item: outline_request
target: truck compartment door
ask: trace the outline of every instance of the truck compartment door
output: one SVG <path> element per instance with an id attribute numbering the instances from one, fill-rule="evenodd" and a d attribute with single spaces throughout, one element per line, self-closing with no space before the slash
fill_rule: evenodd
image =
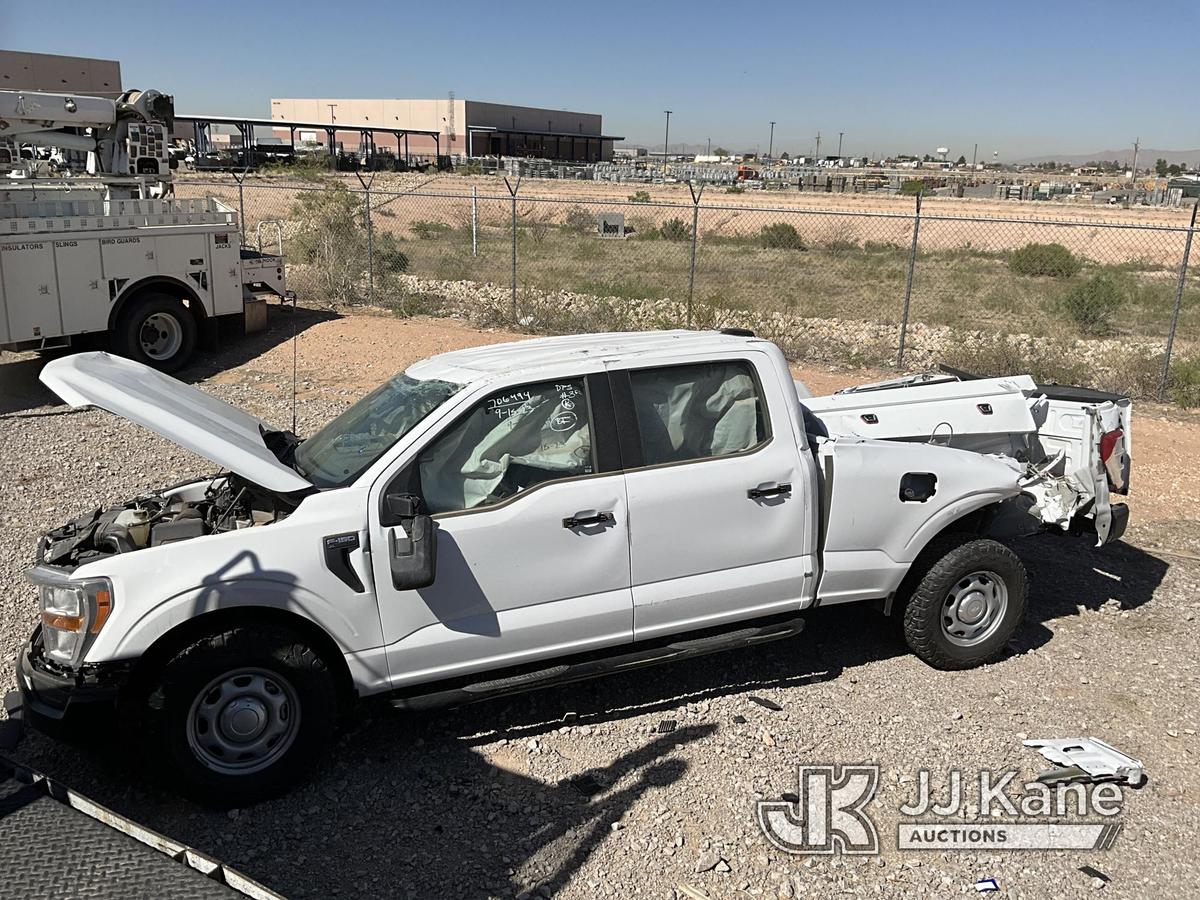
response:
<path id="1" fill-rule="evenodd" d="M 61 336 L 62 327 L 53 249 L 51 240 L 16 240 L 0 243 L 2 277 L 9 334 L 8 340 L 14 342 Z"/>
<path id="2" fill-rule="evenodd" d="M 54 241 L 63 319 L 63 332 L 69 334 L 75 334 L 104 331 L 108 326 L 110 303 L 106 286 L 102 277 L 100 250 L 98 239 L 85 239 Z"/>

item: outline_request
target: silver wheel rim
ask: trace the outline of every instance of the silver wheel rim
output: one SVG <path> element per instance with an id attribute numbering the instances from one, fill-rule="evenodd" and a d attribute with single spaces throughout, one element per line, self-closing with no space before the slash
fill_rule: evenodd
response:
<path id="1" fill-rule="evenodd" d="M 951 643 L 961 647 L 972 647 L 986 641 L 996 632 L 1004 618 L 1008 603 L 1008 592 L 1005 582 L 995 573 L 986 569 L 968 574 L 960 579 L 951 587 L 944 600 L 942 610 L 942 632 Z"/>
<path id="2" fill-rule="evenodd" d="M 224 774 L 246 775 L 266 769 L 285 754 L 295 740 L 300 720 L 300 708 L 295 691 L 288 681 L 275 673 L 264 669 L 248 668 L 228 672 L 212 680 L 196 697 L 191 706 L 187 721 L 188 744 L 197 758 L 207 769 Z"/>
<path id="3" fill-rule="evenodd" d="M 159 312 L 148 316 L 143 322 L 139 330 L 139 340 L 142 351 L 150 358 L 156 360 L 166 360 L 176 355 L 182 346 L 184 332 L 182 324 L 176 316 L 165 312 Z"/>

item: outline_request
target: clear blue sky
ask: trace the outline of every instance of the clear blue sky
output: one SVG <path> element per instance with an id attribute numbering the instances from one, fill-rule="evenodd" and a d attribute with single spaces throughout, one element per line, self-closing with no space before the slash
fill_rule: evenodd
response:
<path id="1" fill-rule="evenodd" d="M 0 48 L 120 59 L 125 85 L 173 92 L 179 111 L 268 116 L 270 97 L 443 97 L 452 89 L 458 97 L 603 113 L 605 130 L 651 146 L 662 143 L 663 109 L 672 108 L 671 142 L 703 143 L 707 138 L 734 151 L 767 146 L 769 120 L 776 119 L 775 152 L 809 153 L 818 130 L 831 151 L 844 130 L 846 153 L 933 152 L 939 145 L 970 158 L 976 140 L 982 160 L 998 149 L 1002 159 L 1046 153 L 1081 153 L 1124 147 L 1139 135 L 1145 147 L 1182 150 L 1200 147 L 1200 2 L 964 2 L 580 3 L 469 2 L 244 2 L 0 2 Z"/>

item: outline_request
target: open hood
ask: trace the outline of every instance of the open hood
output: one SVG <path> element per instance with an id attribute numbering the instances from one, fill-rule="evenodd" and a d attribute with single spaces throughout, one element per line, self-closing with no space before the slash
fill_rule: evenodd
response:
<path id="1" fill-rule="evenodd" d="M 52 361 L 43 368 L 39 379 L 71 407 L 96 406 L 145 427 L 180 446 L 198 454 L 264 488 L 283 494 L 312 488 L 311 483 L 275 457 L 263 441 L 263 432 L 276 430 L 263 421 L 200 390 L 142 364 L 102 352 L 86 352 Z"/>

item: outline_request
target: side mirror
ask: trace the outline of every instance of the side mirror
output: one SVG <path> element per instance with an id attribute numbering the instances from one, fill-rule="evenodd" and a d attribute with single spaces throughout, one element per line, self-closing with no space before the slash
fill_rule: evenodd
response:
<path id="1" fill-rule="evenodd" d="M 389 534 L 389 560 L 393 585 L 398 590 L 416 590 L 433 585 L 436 575 L 437 524 L 430 515 L 419 513 L 420 500 L 411 494 L 387 494 L 384 499 L 384 525 L 393 527 Z M 397 536 L 396 527 L 404 530 L 404 536 Z"/>

